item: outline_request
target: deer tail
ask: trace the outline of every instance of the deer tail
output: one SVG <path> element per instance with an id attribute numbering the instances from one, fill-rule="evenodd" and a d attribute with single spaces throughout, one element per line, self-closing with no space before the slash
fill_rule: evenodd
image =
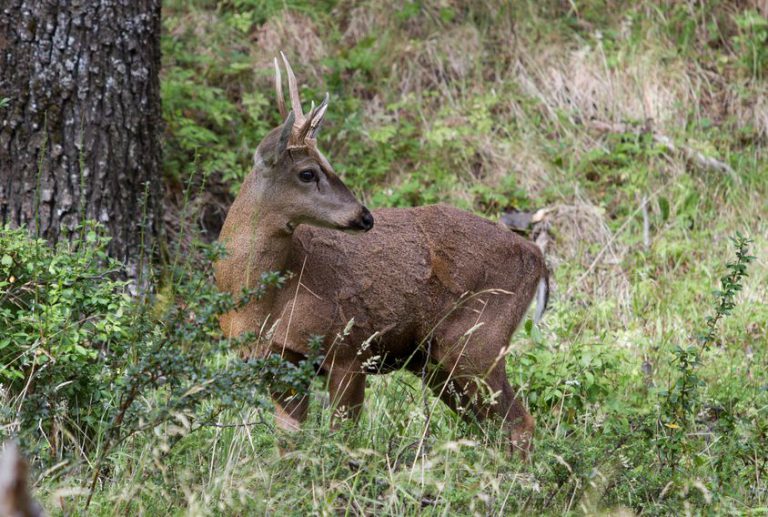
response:
<path id="1" fill-rule="evenodd" d="M 545 268 L 541 278 L 540 277 L 536 295 L 536 307 L 534 315 L 534 323 L 538 325 L 548 305 L 550 292 L 549 273 L 548 268 Z"/>

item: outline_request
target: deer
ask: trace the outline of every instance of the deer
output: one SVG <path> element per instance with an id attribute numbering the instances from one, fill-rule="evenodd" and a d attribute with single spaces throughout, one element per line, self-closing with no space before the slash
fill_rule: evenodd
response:
<path id="1" fill-rule="evenodd" d="M 528 459 L 535 423 L 506 376 L 505 363 L 511 337 L 537 296 L 536 322 L 546 307 L 549 291 L 548 271 L 543 254 L 534 243 L 480 216 L 445 205 L 368 210 L 344 184 L 317 145 L 317 136 L 329 104 L 328 92 L 320 104 L 303 113 L 296 78 L 285 53 L 280 53 L 287 77 L 291 110 L 286 111 L 280 65 L 274 57 L 275 89 L 282 124 L 270 131 L 255 149 L 252 171 L 247 175 L 225 219 L 219 238 L 227 253 L 213 265 L 218 290 L 234 295 L 258 287 L 262 272 L 291 272 L 282 288 L 269 287 L 263 296 L 219 317 L 223 333 L 233 338 L 247 332 L 269 336 L 244 347 L 245 358 L 278 354 L 294 364 L 308 357 L 310 337 L 323 335 L 322 360 L 318 373 L 325 376 L 332 412 L 331 425 L 335 427 L 342 417 L 357 420 L 363 406 L 367 376 L 404 369 L 422 376 L 428 390 L 464 418 L 476 422 L 498 417 L 511 454 Z M 287 432 L 298 431 L 308 414 L 309 394 L 279 393 L 273 393 L 275 427 Z"/>

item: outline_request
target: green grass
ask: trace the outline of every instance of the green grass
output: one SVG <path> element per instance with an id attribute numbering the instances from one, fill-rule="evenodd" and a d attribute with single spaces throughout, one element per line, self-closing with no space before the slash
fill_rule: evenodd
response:
<path id="1" fill-rule="evenodd" d="M 124 441 L 109 454 L 88 512 L 82 510 L 96 452 L 70 454 L 64 466 L 36 456 L 37 494 L 52 514 L 131 515 L 374 514 L 378 515 L 615 514 L 759 514 L 768 512 L 768 179 L 765 29 L 752 10 L 721 2 L 663 4 L 655 2 L 499 2 L 495 5 L 423 1 L 397 11 L 383 3 L 325 3 L 322 10 L 306 2 L 236 1 L 166 2 L 162 86 L 167 131 L 165 180 L 172 191 L 188 180 L 207 186 L 176 210 L 194 234 L 197 210 L 227 203 L 248 170 L 254 147 L 278 119 L 272 92 L 270 62 L 278 46 L 290 55 L 307 102 L 330 90 L 332 100 L 320 144 L 346 182 L 373 208 L 446 202 L 494 218 L 509 209 L 549 208 L 553 241 L 547 253 L 554 272 L 552 307 L 539 328 L 522 328 L 514 338 L 506 369 L 538 422 L 531 465 L 507 457 L 493 426 L 468 425 L 423 393 L 417 378 L 404 373 L 369 378 L 366 403 L 360 425 L 330 432 L 328 413 L 316 396 L 307 426 L 294 438 L 279 434 L 265 411 L 237 406 L 218 414 L 215 424 L 193 430 L 176 419 Z M 733 312 L 718 323 L 715 343 L 705 351 L 698 341 L 719 300 L 714 293 L 735 257 L 730 238 L 740 233 L 753 239 L 750 264 Z M 690 406 L 674 400 L 679 379 L 696 377 Z M 696 154 L 731 166 L 734 176 L 701 164 Z M 698 366 L 681 366 L 690 347 L 697 351 Z M 161 293 L 190 292 L 166 279 Z M 154 409 L 162 396 L 151 391 L 143 403 Z M 644 198 L 650 242 L 643 243 Z M 278 445 L 292 451 L 281 458 Z"/>

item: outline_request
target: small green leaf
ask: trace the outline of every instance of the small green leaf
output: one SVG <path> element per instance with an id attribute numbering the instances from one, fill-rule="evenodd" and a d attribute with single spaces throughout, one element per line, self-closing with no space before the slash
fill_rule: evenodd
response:
<path id="1" fill-rule="evenodd" d="M 533 322 L 530 318 L 525 321 L 524 327 L 525 331 L 528 335 L 530 338 L 533 326 Z"/>
<path id="2" fill-rule="evenodd" d="M 3 255 L 2 260 L 1 258 L 0 263 L 4 266 L 9 267 L 13 265 L 13 260 L 11 256 L 6 254 L 7 255 Z"/>
<path id="3" fill-rule="evenodd" d="M 662 221 L 664 222 L 668 221 L 670 209 L 669 201 L 664 197 L 659 197 L 658 202 L 660 212 Z"/>

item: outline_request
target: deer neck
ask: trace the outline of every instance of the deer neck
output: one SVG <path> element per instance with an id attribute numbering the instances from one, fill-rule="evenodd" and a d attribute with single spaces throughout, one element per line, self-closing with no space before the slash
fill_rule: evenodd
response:
<path id="1" fill-rule="evenodd" d="M 251 236 L 246 257 L 246 269 L 252 276 L 246 284 L 250 288 L 258 286 L 262 274 L 270 272 L 284 273 L 291 250 L 292 238 L 283 226 L 271 225 L 271 221 L 261 218 L 258 222 L 254 223 L 251 229 Z"/>
<path id="2" fill-rule="evenodd" d="M 240 194 L 233 204 L 222 229 L 221 237 L 225 244 L 228 254 L 224 260 L 227 270 L 222 272 L 225 285 L 220 286 L 236 295 L 242 285 L 250 289 L 259 287 L 261 275 L 268 272 L 284 272 L 291 252 L 292 237 L 283 220 L 264 209 L 257 194 L 246 181 Z M 269 289 L 258 305 L 268 306 L 274 298 L 274 289 Z"/>

